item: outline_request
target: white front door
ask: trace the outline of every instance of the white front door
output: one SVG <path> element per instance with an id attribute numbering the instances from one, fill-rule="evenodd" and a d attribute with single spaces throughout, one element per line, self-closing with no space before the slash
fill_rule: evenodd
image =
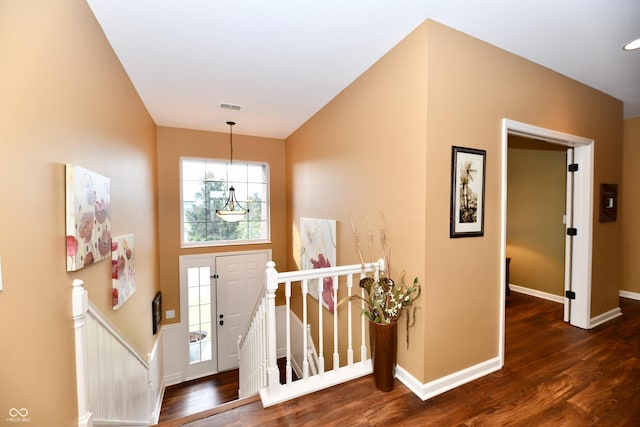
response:
<path id="1" fill-rule="evenodd" d="M 264 286 L 266 264 L 269 259 L 269 255 L 266 251 L 234 255 L 216 256 L 215 260 L 216 272 L 215 276 L 216 282 L 217 312 L 216 319 L 218 343 L 218 370 L 223 371 L 238 368 L 237 340 L 239 336 L 243 334 L 259 295 Z"/>

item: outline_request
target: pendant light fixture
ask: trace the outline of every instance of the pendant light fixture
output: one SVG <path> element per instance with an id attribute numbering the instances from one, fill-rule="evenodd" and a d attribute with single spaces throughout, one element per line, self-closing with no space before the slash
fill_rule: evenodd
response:
<path id="1" fill-rule="evenodd" d="M 236 199 L 234 186 L 230 184 L 228 197 L 223 208 L 219 210 L 216 208 L 216 215 L 221 219 L 227 222 L 237 222 L 243 219 L 250 209 L 244 209 Z M 230 167 L 232 167 L 233 159 L 233 133 L 232 129 L 235 124 L 232 120 L 225 123 L 230 126 Z"/>

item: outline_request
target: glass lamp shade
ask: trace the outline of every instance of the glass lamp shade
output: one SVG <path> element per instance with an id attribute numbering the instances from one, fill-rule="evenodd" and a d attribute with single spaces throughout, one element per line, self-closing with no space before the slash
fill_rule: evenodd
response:
<path id="1" fill-rule="evenodd" d="M 235 195 L 235 190 L 232 185 L 229 189 L 229 196 L 224 207 L 220 210 L 216 210 L 216 215 L 221 219 L 227 222 L 237 222 L 242 220 L 249 211 L 249 209 L 243 209 L 238 202 Z"/>

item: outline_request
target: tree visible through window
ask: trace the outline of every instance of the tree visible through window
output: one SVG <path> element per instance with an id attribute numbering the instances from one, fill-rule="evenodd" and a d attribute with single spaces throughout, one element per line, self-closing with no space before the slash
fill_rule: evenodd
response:
<path id="1" fill-rule="evenodd" d="M 268 164 L 263 163 L 246 163 L 234 162 L 232 166 L 226 161 L 202 159 L 181 159 L 181 174 L 182 242 L 184 246 L 191 246 L 265 242 L 269 240 L 269 202 L 268 198 L 269 178 Z M 243 220 L 235 223 L 228 223 L 215 216 L 216 209 L 223 209 L 228 193 L 228 189 L 232 184 L 235 188 L 236 196 L 242 206 L 250 210 Z"/>

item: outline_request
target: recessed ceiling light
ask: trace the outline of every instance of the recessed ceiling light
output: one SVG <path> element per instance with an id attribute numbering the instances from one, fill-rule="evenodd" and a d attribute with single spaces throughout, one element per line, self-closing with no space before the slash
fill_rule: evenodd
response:
<path id="1" fill-rule="evenodd" d="M 628 51 L 638 49 L 640 49 L 640 38 L 638 38 L 626 44 L 623 48 L 624 50 Z"/>

